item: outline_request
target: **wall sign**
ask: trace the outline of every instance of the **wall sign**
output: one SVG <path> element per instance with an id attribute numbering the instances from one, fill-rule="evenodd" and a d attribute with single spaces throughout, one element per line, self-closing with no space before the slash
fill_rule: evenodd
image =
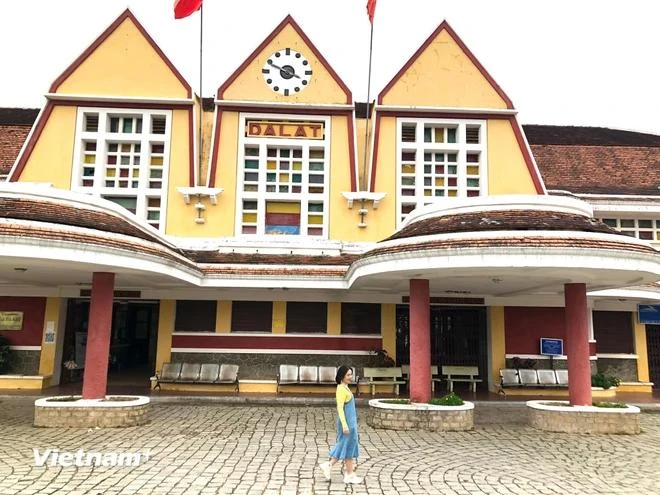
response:
<path id="1" fill-rule="evenodd" d="M 23 312 L 13 311 L 15 312 L 5 311 L 0 311 L 0 331 L 11 330 L 23 330 Z"/>
<path id="2" fill-rule="evenodd" d="M 660 305 L 642 305 L 638 305 L 638 310 L 639 322 L 642 324 L 660 324 Z"/>
<path id="3" fill-rule="evenodd" d="M 563 356 L 563 339 L 549 338 L 540 338 L 540 355 Z"/>
<path id="4" fill-rule="evenodd" d="M 273 121 L 247 120 L 245 132 L 246 137 L 267 137 L 297 139 L 303 139 L 324 140 L 324 123 L 320 122 L 305 122 Z"/>

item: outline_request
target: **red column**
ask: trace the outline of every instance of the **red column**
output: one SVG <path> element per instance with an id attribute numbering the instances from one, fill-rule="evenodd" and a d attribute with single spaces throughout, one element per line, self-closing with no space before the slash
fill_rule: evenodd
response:
<path id="1" fill-rule="evenodd" d="M 586 287 L 585 283 L 573 283 L 564 285 L 565 301 L 566 347 L 569 383 L 569 400 L 571 405 L 592 405 L 591 380 L 591 368 L 590 364 L 588 310 L 587 304 Z"/>
<path id="2" fill-rule="evenodd" d="M 114 273 L 98 273 L 93 274 L 87 341 L 82 393 L 84 399 L 96 399 L 105 397 L 107 386 L 107 371 L 108 367 L 111 331 L 114 289 Z"/>
<path id="3" fill-rule="evenodd" d="M 431 397 L 431 379 L 430 314 L 429 281 L 422 279 L 410 280 L 410 384 L 410 398 L 412 402 L 427 403 Z"/>

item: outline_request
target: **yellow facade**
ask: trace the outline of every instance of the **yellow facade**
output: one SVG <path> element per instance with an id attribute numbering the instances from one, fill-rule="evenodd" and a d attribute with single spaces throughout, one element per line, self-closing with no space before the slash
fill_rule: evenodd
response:
<path id="1" fill-rule="evenodd" d="M 20 177 L 21 182 L 47 182 L 59 189 L 70 189 L 71 185 L 73 154 L 75 138 L 77 108 L 72 106 L 58 106 L 54 107 L 30 155 L 27 159 L 25 167 Z"/>
<path id="2" fill-rule="evenodd" d="M 262 48 L 235 79 L 228 84 L 220 97 L 226 100 L 267 101 L 293 103 L 324 103 L 345 104 L 350 103 L 345 92 L 324 66 L 323 61 L 317 56 L 316 52 L 303 38 L 291 23 L 287 23 L 275 37 Z M 285 96 L 274 92 L 265 84 L 262 75 L 262 70 L 267 61 L 272 54 L 286 48 L 290 48 L 300 53 L 308 60 L 313 72 L 309 85 L 301 93 Z"/>
<path id="3" fill-rule="evenodd" d="M 382 105 L 470 108 L 482 108 L 503 109 L 507 108 L 507 103 L 471 60 L 447 30 L 441 30 L 405 72 L 382 97 Z"/>
<path id="4" fill-rule="evenodd" d="M 490 195 L 513 194 L 536 194 L 536 189 L 521 150 L 517 142 L 511 122 L 507 120 L 490 119 L 488 123 L 488 190 Z"/>
<path id="5" fill-rule="evenodd" d="M 188 90 L 145 37 L 131 18 L 128 17 L 111 33 L 93 51 L 59 86 L 55 92 L 76 95 L 120 95 L 124 97 L 189 98 Z"/>

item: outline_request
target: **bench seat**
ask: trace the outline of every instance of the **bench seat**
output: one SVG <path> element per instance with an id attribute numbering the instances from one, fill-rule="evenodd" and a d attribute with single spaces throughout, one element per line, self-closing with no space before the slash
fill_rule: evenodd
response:
<path id="1" fill-rule="evenodd" d="M 155 375 L 156 382 L 154 389 L 162 389 L 161 384 L 203 384 L 234 385 L 235 391 L 239 391 L 238 365 L 230 364 L 198 363 L 164 363 L 161 372 Z"/>
<path id="2" fill-rule="evenodd" d="M 280 364 L 277 376 L 277 393 L 279 393 L 280 386 L 317 386 L 321 385 L 326 386 L 336 386 L 336 378 L 337 368 L 332 366 L 298 365 Z M 357 375 L 353 378 L 356 384 L 358 379 Z"/>
<path id="3" fill-rule="evenodd" d="M 473 393 L 476 393 L 476 384 L 484 381 L 478 377 L 479 373 L 478 367 L 474 366 L 452 366 L 448 365 L 441 367 L 442 374 L 447 382 L 447 389 L 449 392 L 453 392 L 453 386 L 454 382 L 466 382 L 470 384 L 470 388 Z"/>
<path id="4" fill-rule="evenodd" d="M 395 395 L 399 397 L 399 385 L 408 383 L 403 378 L 402 367 L 380 367 L 376 368 L 366 367 L 363 370 L 364 379 L 363 383 L 369 385 L 371 389 L 371 395 L 375 396 L 375 389 L 377 385 L 393 385 L 395 390 Z"/>

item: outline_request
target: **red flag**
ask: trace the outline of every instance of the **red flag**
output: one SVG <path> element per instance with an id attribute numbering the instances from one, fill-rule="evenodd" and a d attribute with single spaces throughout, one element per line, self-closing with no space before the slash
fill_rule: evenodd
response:
<path id="1" fill-rule="evenodd" d="M 174 0 L 174 15 L 175 19 L 180 19 L 189 16 L 201 8 L 202 4 L 202 0 Z"/>
<path id="2" fill-rule="evenodd" d="M 374 15 L 375 14 L 376 4 L 377 0 L 368 0 L 366 8 L 370 23 L 374 24 L 373 23 Z"/>

